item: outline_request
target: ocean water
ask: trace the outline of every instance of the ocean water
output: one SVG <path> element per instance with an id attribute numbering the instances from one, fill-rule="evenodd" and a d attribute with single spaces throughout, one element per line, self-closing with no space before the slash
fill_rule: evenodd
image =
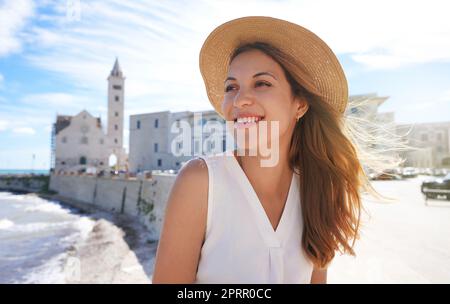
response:
<path id="1" fill-rule="evenodd" d="M 0 283 L 65 283 L 65 264 L 68 248 L 81 240 L 85 239 L 94 225 L 94 221 L 87 217 L 77 214 L 75 210 L 67 208 L 54 201 L 42 199 L 32 194 L 15 194 L 8 192 L 0 192 Z"/>
<path id="2" fill-rule="evenodd" d="M 49 174 L 49 170 L 41 169 L 37 170 L 27 169 L 0 169 L 0 175 L 7 175 L 11 174 L 15 175 L 20 174 L 37 174 L 35 175 L 44 174 Z"/>

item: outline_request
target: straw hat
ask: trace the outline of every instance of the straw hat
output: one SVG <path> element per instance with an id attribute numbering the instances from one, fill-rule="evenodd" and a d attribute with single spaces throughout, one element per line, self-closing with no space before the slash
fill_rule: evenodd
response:
<path id="1" fill-rule="evenodd" d="M 323 95 L 325 100 L 342 114 L 345 110 L 348 99 L 348 87 L 346 78 L 342 68 L 336 56 L 325 42 L 312 32 L 301 26 L 284 20 L 263 16 L 250 16 L 231 20 L 219 26 L 209 34 L 200 51 L 199 61 L 200 69 L 206 88 L 208 98 L 218 114 L 224 118 L 221 107 L 224 96 L 224 81 L 227 76 L 230 56 L 234 49 L 244 43 L 259 41 L 268 43 L 299 60 L 313 80 L 316 87 Z"/>

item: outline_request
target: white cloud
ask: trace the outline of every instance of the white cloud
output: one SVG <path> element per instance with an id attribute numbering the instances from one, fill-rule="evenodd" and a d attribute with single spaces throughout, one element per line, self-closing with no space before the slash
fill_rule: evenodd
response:
<path id="1" fill-rule="evenodd" d="M 448 20 L 448 11 L 450 11 L 450 2 L 443 0 L 433 0 L 429 1 L 417 0 L 408 1 L 404 0 L 392 1 L 387 0 L 371 1 L 345 0 L 339 1 L 316 0 L 307 3 L 303 8 L 303 12 L 298 19 L 320 36 L 338 53 L 349 53 L 355 61 L 359 62 L 367 67 L 380 69 L 393 68 L 414 64 L 445 61 L 450 62 L 450 24 Z"/>
<path id="2" fill-rule="evenodd" d="M 93 103 L 94 97 L 80 96 L 65 93 L 53 92 L 54 93 L 31 94 L 24 96 L 14 103 L 3 101 L 0 96 L 0 111 L 1 115 L 0 124 L 0 131 L 5 131 L 10 130 L 15 134 L 35 134 L 36 132 L 50 134 L 49 126 L 54 122 L 58 114 L 67 115 L 75 115 L 85 108 L 92 114 L 97 116 L 102 113 L 106 112 L 102 107 L 101 109 Z"/>
<path id="3" fill-rule="evenodd" d="M 40 107 L 55 107 L 53 108 L 61 107 L 65 108 L 77 106 L 80 106 L 81 101 L 85 101 L 85 97 L 79 96 L 75 96 L 70 94 L 64 93 L 55 92 L 53 93 L 32 94 L 24 96 L 21 100 L 23 103 L 31 105 L 36 105 Z"/>
<path id="4" fill-rule="evenodd" d="M 28 18 L 32 16 L 34 11 L 34 6 L 32 0 L 15 0 L 13 1 L 2 1 L 0 4 L 0 57 L 20 50 L 22 43 L 21 32 L 26 24 Z"/>
<path id="5" fill-rule="evenodd" d="M 0 89 L 2 89 L 4 81 L 4 77 L 0 72 Z"/>
<path id="6" fill-rule="evenodd" d="M 25 122 L 27 127 L 31 127 L 35 129 L 40 130 L 44 126 L 54 121 L 57 113 L 54 109 L 50 109 L 43 107 L 39 108 L 39 107 L 8 105 L 0 105 L 1 119 L 8 121 L 8 129 L 23 127 Z"/>
<path id="7" fill-rule="evenodd" d="M 8 126 L 9 126 L 9 122 L 5 120 L 0 120 L 0 132 L 3 131 L 7 130 Z"/>
<path id="8" fill-rule="evenodd" d="M 13 133 L 17 134 L 32 135 L 36 134 L 36 132 L 33 128 L 29 127 L 20 127 L 12 129 Z"/>

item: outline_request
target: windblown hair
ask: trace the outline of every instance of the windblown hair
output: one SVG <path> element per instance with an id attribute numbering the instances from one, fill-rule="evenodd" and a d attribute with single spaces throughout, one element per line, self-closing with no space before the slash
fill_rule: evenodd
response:
<path id="1" fill-rule="evenodd" d="M 281 66 L 290 85 L 293 96 L 297 96 L 305 100 L 309 106 L 308 110 L 297 122 L 291 140 L 289 155 L 289 167 L 300 175 L 300 189 L 303 224 L 302 247 L 307 256 L 316 268 L 326 268 L 333 259 L 336 251 L 356 255 L 353 249 L 355 241 L 359 236 L 361 217 L 362 203 L 361 190 L 365 190 L 377 198 L 385 201 L 391 199 L 378 193 L 371 185 L 365 169 L 372 169 L 379 172 L 386 168 L 397 167 L 402 160 L 395 156 L 380 153 L 370 148 L 374 144 L 382 144 L 374 134 L 364 133 L 365 128 L 359 127 L 357 122 L 339 112 L 323 100 L 323 96 L 316 87 L 301 62 L 271 45 L 264 42 L 256 42 L 238 46 L 230 56 L 230 63 L 238 54 L 255 49 L 261 51 L 273 59 Z M 383 138 L 392 138 L 392 134 Z"/>

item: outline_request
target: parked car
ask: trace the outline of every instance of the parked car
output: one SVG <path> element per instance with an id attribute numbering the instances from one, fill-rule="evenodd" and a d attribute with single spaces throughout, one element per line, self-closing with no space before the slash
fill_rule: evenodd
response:
<path id="1" fill-rule="evenodd" d="M 386 170 L 380 173 L 371 173 L 369 174 L 369 178 L 372 180 L 398 180 L 402 179 L 400 175 L 399 174 L 397 169 L 389 169 L 391 170 Z"/>
<path id="2" fill-rule="evenodd" d="M 433 175 L 433 169 L 431 168 L 422 168 L 420 169 L 419 170 L 419 174 L 424 175 Z"/>
<path id="3" fill-rule="evenodd" d="M 442 176 L 442 177 L 446 176 L 449 172 L 449 170 L 444 168 L 437 168 L 433 169 L 433 175 L 436 176 Z"/>
<path id="4" fill-rule="evenodd" d="M 427 198 L 438 198 L 442 196 L 446 198 L 448 200 L 450 200 L 450 174 L 448 174 L 443 178 L 438 178 L 433 180 L 429 180 L 423 181 L 421 187 L 421 191 L 426 197 Z"/>
<path id="5" fill-rule="evenodd" d="M 412 167 L 405 167 L 402 171 L 402 177 L 405 178 L 412 178 L 417 177 L 419 172 L 418 171 L 416 168 Z"/>

